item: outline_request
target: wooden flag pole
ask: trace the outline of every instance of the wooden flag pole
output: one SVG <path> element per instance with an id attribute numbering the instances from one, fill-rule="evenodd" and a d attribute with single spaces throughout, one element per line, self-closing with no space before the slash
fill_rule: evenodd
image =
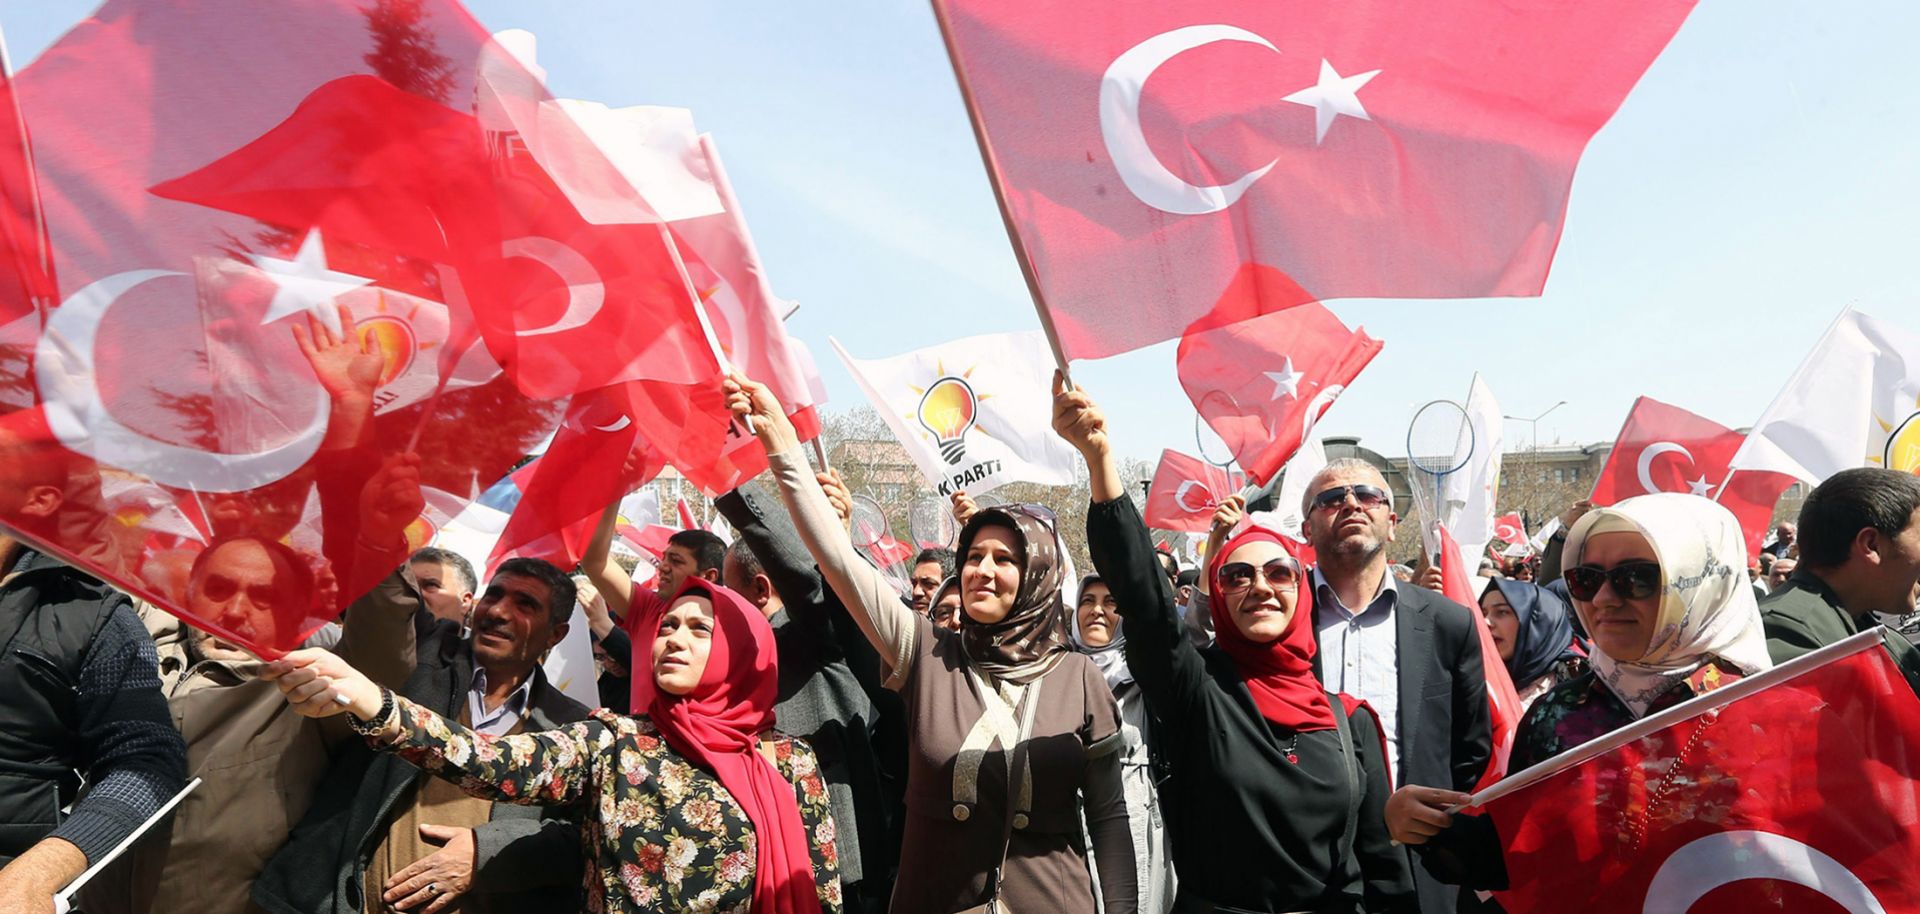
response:
<path id="1" fill-rule="evenodd" d="M 1057 366 L 1069 387 L 1073 387 L 1068 363 L 1050 312 L 1047 308 L 1028 252 L 1020 236 L 999 178 L 1000 172 L 959 54 L 946 8 L 943 0 L 930 0 L 956 79 L 1003 223 Z"/>

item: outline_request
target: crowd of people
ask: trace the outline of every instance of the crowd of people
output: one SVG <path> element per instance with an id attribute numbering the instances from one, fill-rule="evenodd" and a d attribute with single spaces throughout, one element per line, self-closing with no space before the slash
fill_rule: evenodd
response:
<path id="1" fill-rule="evenodd" d="M 1734 516 L 1708 499 L 1669 493 L 1573 507 L 1538 558 L 1484 569 L 1477 613 L 1443 596 L 1440 570 L 1390 565 L 1397 506 L 1381 471 L 1363 460 L 1333 460 L 1304 488 L 1304 543 L 1252 522 L 1237 495 L 1218 504 L 1201 569 L 1185 568 L 1156 546 L 1117 469 L 1113 431 L 1089 393 L 1056 379 L 1054 430 L 1087 461 L 1089 574 L 1073 571 L 1054 512 L 1037 504 L 982 506 L 956 495 L 957 542 L 913 556 L 902 592 L 849 539 L 852 497 L 836 474 L 811 467 L 785 413 L 765 386 L 735 375 L 724 393 L 768 453 L 772 476 L 717 500 L 737 540 L 689 529 L 671 537 L 651 589 L 613 558 L 616 512 L 610 506 L 577 570 L 526 557 L 503 562 L 484 583 L 455 552 L 415 551 L 298 649 L 270 663 L 135 601 L 5 535 L 0 545 L 0 911 L 48 914 L 54 893 L 147 821 L 194 775 L 203 783 L 79 900 L 87 912 L 382 914 L 386 912 L 1140 912 L 1439 912 L 1496 910 L 1509 877 L 1493 819 L 1459 812 L 1494 755 L 1485 665 L 1503 665 L 1525 706 L 1508 767 L 1514 772 L 1644 717 L 1877 625 L 1904 625 L 1920 595 L 1920 478 L 1881 469 L 1848 470 L 1825 481 L 1752 560 Z M 321 585 L 279 541 L 245 536 L 210 545 L 182 585 L 199 618 L 246 617 Z M 600 663 L 596 709 L 567 698 L 543 673 L 542 658 L 566 636 L 581 607 Z M 51 516 L 61 480 L 9 473 L 0 486 L 0 517 Z M 405 487 L 409 464 L 391 459 L 369 488 Z M 1482 624 L 1498 656 L 1482 656 Z"/>

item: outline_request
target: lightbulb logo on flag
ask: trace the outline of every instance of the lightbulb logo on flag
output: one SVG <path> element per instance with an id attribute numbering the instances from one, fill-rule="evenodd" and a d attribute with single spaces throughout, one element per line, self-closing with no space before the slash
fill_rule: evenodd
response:
<path id="1" fill-rule="evenodd" d="M 1916 397 L 1915 410 L 1897 423 L 1891 422 L 1875 414 L 1874 420 L 1880 431 L 1886 437 L 1878 455 L 1870 454 L 1866 456 L 1866 462 L 1904 473 L 1920 473 L 1920 397 Z"/>
<path id="2" fill-rule="evenodd" d="M 1038 331 L 970 337 L 887 358 L 868 360 L 854 359 L 834 340 L 834 349 L 905 451 L 939 496 L 946 497 L 961 489 L 977 496 L 1009 482 L 1033 482 L 1052 486 L 1071 482 L 1076 454 L 1052 431 L 1050 383 L 1054 363 L 1044 334 Z M 950 370 L 947 366 L 969 366 L 962 370 Z"/>
<path id="3" fill-rule="evenodd" d="M 945 374 L 923 390 L 915 389 L 921 396 L 914 418 L 926 432 L 933 436 L 942 456 L 949 465 L 959 465 L 965 456 L 965 435 L 975 427 L 980 399 L 967 379 L 972 373 L 970 369 L 959 375 Z"/>

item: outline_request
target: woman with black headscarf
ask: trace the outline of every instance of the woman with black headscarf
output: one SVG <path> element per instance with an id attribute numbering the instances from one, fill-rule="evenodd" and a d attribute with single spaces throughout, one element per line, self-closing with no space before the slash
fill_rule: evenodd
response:
<path id="1" fill-rule="evenodd" d="M 1099 667 L 1071 647 L 1069 616 L 1062 600 L 1064 565 L 1051 511 L 1020 505 L 983 509 L 965 523 L 958 541 L 962 619 L 958 634 L 942 631 L 903 602 L 873 567 L 859 558 L 813 475 L 786 414 L 767 388 L 737 375 L 726 382 L 730 408 L 755 428 L 794 523 L 825 577 L 887 665 L 887 686 L 900 692 L 907 707 L 909 736 L 908 817 L 891 910 L 931 914 L 1005 910 L 1094 914 L 1097 902 L 1081 842 L 1081 811 L 1098 869 L 1102 908 L 1106 914 L 1136 914 L 1135 872 L 1119 758 L 1124 745 L 1118 709 Z"/>
<path id="2" fill-rule="evenodd" d="M 1586 667 L 1583 650 L 1577 648 L 1569 602 L 1553 591 L 1526 581 L 1495 578 L 1481 595 L 1480 605 L 1500 657 L 1505 664 L 1524 708 L 1557 684 L 1580 674 Z"/>
<path id="3" fill-rule="evenodd" d="M 1142 914 L 1162 914 L 1172 908 L 1175 884 L 1165 821 L 1161 813 L 1158 788 L 1149 750 L 1152 726 L 1145 698 L 1128 667 L 1117 597 L 1098 573 L 1082 577 L 1073 618 L 1073 641 L 1075 648 L 1094 662 L 1113 693 L 1120 710 L 1125 744 L 1121 752 L 1122 771 L 1134 852 L 1139 909 Z"/>
<path id="4" fill-rule="evenodd" d="M 1086 394 L 1056 382 L 1054 426 L 1086 458 L 1093 480 L 1087 532 L 1092 560 L 1115 595 L 1125 637 L 1124 657 L 1155 717 L 1154 748 L 1172 769 L 1164 792 L 1179 885 L 1174 912 L 1279 911 L 1329 914 L 1418 911 L 1407 854 L 1392 845 L 1381 814 L 1389 789 L 1386 748 L 1376 717 L 1357 702 L 1326 693 L 1313 672 L 1316 647 L 1310 588 L 1300 587 L 1303 569 L 1279 534 L 1256 527 L 1232 538 L 1207 557 L 1216 644 L 1203 649 L 1188 641 L 1176 610 L 1174 594 L 1155 560 L 1146 525 L 1120 483 L 1103 415 Z"/>

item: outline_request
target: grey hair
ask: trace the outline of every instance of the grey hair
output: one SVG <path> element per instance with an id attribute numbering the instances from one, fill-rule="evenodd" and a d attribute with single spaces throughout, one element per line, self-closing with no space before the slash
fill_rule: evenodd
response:
<path id="1" fill-rule="evenodd" d="M 1380 477 L 1384 483 L 1386 478 L 1379 468 L 1367 460 L 1356 457 L 1342 457 L 1331 460 L 1310 479 L 1302 494 L 1301 513 L 1303 518 L 1310 515 L 1317 487 L 1311 484 L 1316 480 L 1328 475 L 1338 473 L 1364 471 Z M 1391 510 L 1393 494 L 1390 487 L 1385 487 L 1387 492 L 1389 509 Z"/>

